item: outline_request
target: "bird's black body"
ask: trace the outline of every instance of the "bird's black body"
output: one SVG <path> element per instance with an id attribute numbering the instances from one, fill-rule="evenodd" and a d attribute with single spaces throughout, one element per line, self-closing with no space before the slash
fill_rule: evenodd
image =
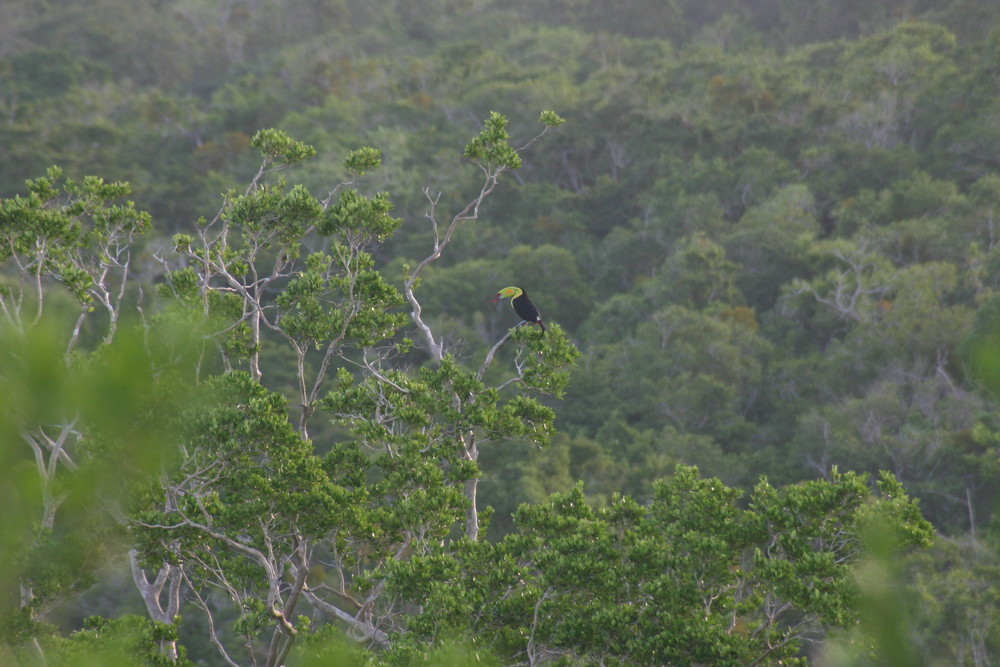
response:
<path id="1" fill-rule="evenodd" d="M 542 321 L 538 310 L 528 297 L 522 290 L 522 294 L 512 299 L 512 305 L 516 313 L 524 320 L 530 323 L 538 324 L 544 332 L 547 330 Z"/>

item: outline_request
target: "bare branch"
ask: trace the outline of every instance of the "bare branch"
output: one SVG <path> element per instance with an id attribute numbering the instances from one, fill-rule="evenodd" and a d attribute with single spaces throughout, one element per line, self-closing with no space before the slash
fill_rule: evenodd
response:
<path id="1" fill-rule="evenodd" d="M 389 643 L 388 634 L 371 625 L 360 620 L 353 615 L 318 597 L 308 588 L 308 587 L 304 587 L 303 593 L 312 605 L 321 610 L 332 615 L 348 624 L 353 631 L 359 634 L 351 637 L 356 641 L 361 642 L 372 641 L 380 647 L 388 647 Z"/>
<path id="2" fill-rule="evenodd" d="M 422 307 L 415 295 L 414 288 L 421 274 L 426 267 L 439 259 L 444 249 L 450 244 L 453 234 L 461 222 L 478 219 L 481 204 L 497 186 L 501 174 L 508 169 L 502 166 L 495 167 L 479 164 L 484 173 L 484 180 L 478 195 L 467 203 L 465 207 L 452 218 L 443 237 L 439 236 L 436 208 L 440 197 L 440 193 L 433 197 L 425 187 L 424 192 L 431 206 L 425 216 L 431 220 L 434 236 L 433 251 L 414 268 L 404 283 L 404 294 L 412 307 L 411 318 L 425 338 L 428 350 L 435 361 L 440 362 L 444 355 L 444 342 L 435 340 L 433 333 L 422 317 Z"/>
<path id="3" fill-rule="evenodd" d="M 506 343 L 511 337 L 513 329 L 509 329 L 506 333 L 490 350 L 485 357 L 484 362 L 477 374 L 477 379 L 481 380 L 491 364 L 495 355 Z"/>
<path id="4" fill-rule="evenodd" d="M 194 596 L 194 602 L 205 613 L 208 623 L 209 635 L 211 641 L 227 664 L 233 667 L 240 667 L 240 665 L 232 659 L 227 650 L 220 640 L 215 626 L 214 615 L 207 602 L 201 595 L 199 591 L 192 584 L 191 589 Z"/>

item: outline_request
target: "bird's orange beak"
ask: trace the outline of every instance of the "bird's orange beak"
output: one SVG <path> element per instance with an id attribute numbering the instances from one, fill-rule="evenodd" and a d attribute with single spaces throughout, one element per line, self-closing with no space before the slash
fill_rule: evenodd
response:
<path id="1" fill-rule="evenodd" d="M 493 303 L 497 303 L 502 297 L 501 298 L 501 293 L 497 293 L 494 297 L 493 299 Z"/>

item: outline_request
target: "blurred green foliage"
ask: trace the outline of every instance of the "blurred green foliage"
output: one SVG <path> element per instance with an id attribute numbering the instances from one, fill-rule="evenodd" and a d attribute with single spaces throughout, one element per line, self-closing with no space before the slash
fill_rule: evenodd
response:
<path id="1" fill-rule="evenodd" d="M 96 572 L 127 544 L 112 510 L 130 505 L 150 476 L 155 476 L 177 456 L 175 412 L 183 407 L 188 395 L 172 373 L 158 373 L 145 331 L 135 323 L 125 328 L 114 342 L 105 344 L 90 357 L 68 366 L 65 361 L 65 324 L 45 318 L 27 336 L 6 325 L 0 332 L 0 430 L 0 483 L 3 532 L 0 542 L 5 564 L 0 580 L 4 609 L 0 622 L 5 646 L 14 647 L 39 634 L 44 642 L 53 629 L 43 621 L 46 612 L 68 597 L 86 589 L 95 581 Z M 97 664 L 96 656 L 91 663 L 69 660 L 69 664 Z M 31 661 L 31 649 L 21 647 Z M 55 437 L 45 440 L 46 430 Z M 43 464 L 49 475 L 40 474 Z"/>

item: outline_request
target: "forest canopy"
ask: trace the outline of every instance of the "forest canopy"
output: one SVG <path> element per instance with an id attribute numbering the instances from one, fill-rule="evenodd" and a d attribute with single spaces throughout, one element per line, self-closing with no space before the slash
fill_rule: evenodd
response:
<path id="1" fill-rule="evenodd" d="M 1000 654 L 1000 417 L 1000 5 L 984 0 L 883 2 L 464 0 L 282 2 L 278 0 L 100 0 L 84 3 L 9 0 L 0 5 L 0 409 L 3 557 L 0 661 L 28 664 L 237 664 L 484 663 L 503 664 L 991 664 Z M 523 325 L 508 301 L 490 302 L 508 284 L 528 291 L 547 328 Z"/>

